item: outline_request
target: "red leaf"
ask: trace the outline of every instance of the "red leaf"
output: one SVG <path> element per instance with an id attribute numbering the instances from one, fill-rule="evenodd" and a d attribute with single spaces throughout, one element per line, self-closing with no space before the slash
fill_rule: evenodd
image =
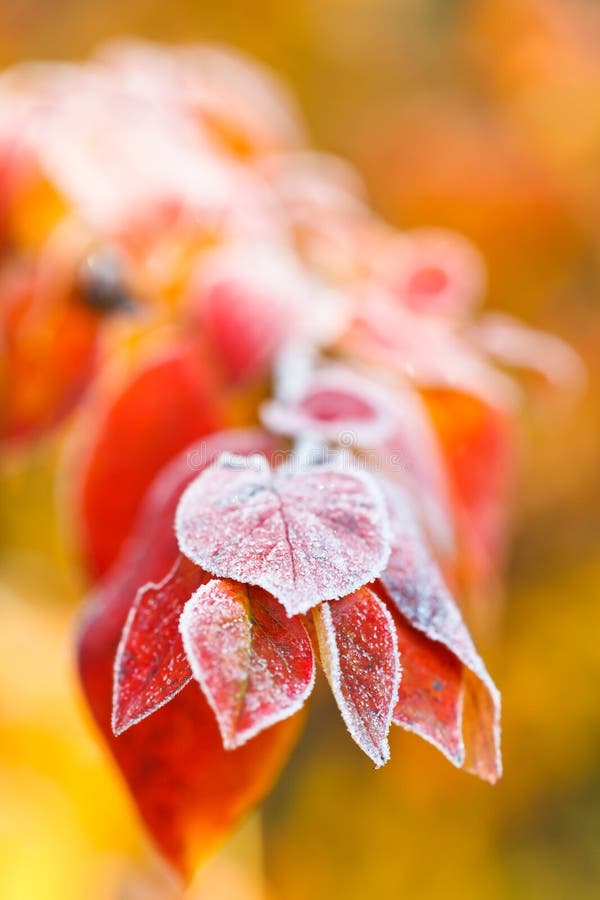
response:
<path id="1" fill-rule="evenodd" d="M 192 441 L 214 430 L 219 425 L 219 414 L 213 390 L 194 351 L 187 344 L 175 344 L 167 347 L 143 366 L 114 396 L 99 398 L 80 427 L 84 449 L 79 465 L 81 470 L 77 498 L 82 549 L 90 574 L 96 578 L 106 571 L 114 560 L 132 526 L 144 493 L 159 470 Z"/>
<path id="2" fill-rule="evenodd" d="M 228 432 L 211 437 L 182 454 L 159 475 L 145 499 L 134 532 L 118 562 L 94 593 L 81 626 L 78 653 L 81 678 L 87 700 L 132 794 L 141 815 L 161 851 L 178 868 L 189 876 L 197 864 L 252 806 L 259 802 L 274 780 L 289 751 L 299 724 L 298 717 L 278 724 L 239 750 L 225 752 L 213 713 L 195 684 L 189 684 L 165 706 L 118 737 L 112 733 L 111 716 L 114 661 L 118 643 L 139 584 L 159 580 L 170 570 L 178 554 L 172 523 L 175 507 L 183 488 L 196 473 L 190 467 L 190 458 L 206 466 L 226 445 L 243 452 L 259 451 L 268 452 L 273 448 L 267 436 L 259 432 Z"/>
<path id="3" fill-rule="evenodd" d="M 397 697 L 401 674 L 394 622 L 384 603 L 369 588 L 365 587 L 341 599 L 320 605 L 313 612 L 322 663 L 342 716 L 352 737 L 379 768 L 389 760 L 389 747 L 387 738 Z"/>
<path id="4" fill-rule="evenodd" d="M 139 590 L 130 611 L 121 638 L 115 659 L 112 728 L 117 735 L 154 712 L 174 697 L 191 680 L 192 674 L 179 634 L 179 620 L 184 607 L 190 596 L 209 576 L 180 554 L 175 564 L 165 579 L 158 583 L 147 584 Z"/>
<path id="5" fill-rule="evenodd" d="M 209 339 L 217 351 L 229 378 L 234 382 L 244 382 L 264 376 L 278 353 L 291 339 L 311 343 L 322 343 L 331 339 L 332 333 L 339 329 L 340 299 L 336 292 L 329 288 L 299 262 L 299 257 L 278 240 L 274 247 L 261 240 L 238 241 L 221 247 L 204 258 L 192 283 L 187 304 L 191 319 Z"/>
<path id="6" fill-rule="evenodd" d="M 294 289 L 300 275 L 290 264 L 282 266 L 282 257 L 265 249 L 264 245 L 248 246 L 241 244 L 215 251 L 203 261 L 191 288 L 188 304 L 192 320 L 206 334 L 218 353 L 229 378 L 234 382 L 245 382 L 265 375 L 278 350 L 293 334 L 299 322 L 299 309 Z"/>
<path id="7" fill-rule="evenodd" d="M 428 531 L 442 555 L 455 558 L 454 512 L 451 502 L 451 494 L 445 464 L 432 423 L 422 400 L 417 391 L 408 386 L 395 392 L 395 428 L 384 444 L 384 463 L 387 459 L 391 474 L 416 497 L 422 511 Z"/>
<path id="8" fill-rule="evenodd" d="M 281 347 L 289 333 L 289 316 L 280 304 L 275 304 L 255 289 L 241 283 L 231 276 L 206 287 L 201 296 L 197 288 L 195 300 L 200 303 L 201 315 L 200 326 L 216 348 L 225 369 L 231 381 L 243 383 L 254 378 L 264 376 L 277 351 Z"/>
<path id="9" fill-rule="evenodd" d="M 290 716 L 300 708 L 312 690 L 314 679 L 314 661 L 310 639 L 302 622 L 296 617 L 288 618 L 282 606 L 263 589 L 225 580 L 213 580 L 198 589 L 185 606 L 180 625 L 183 642 L 194 675 L 215 713 L 224 745 L 228 749 L 239 747 L 265 729 Z"/>
<path id="10" fill-rule="evenodd" d="M 181 551 L 200 566 L 215 575 L 257 585 L 274 594 L 290 615 L 306 611 L 323 600 L 342 596 L 374 578 L 385 564 L 388 553 L 385 511 L 376 485 L 366 474 L 350 469 L 343 471 L 343 460 L 294 471 L 293 462 L 272 472 L 264 458 L 226 455 L 193 482 L 183 495 L 176 514 L 176 528 Z"/>
<path id="11" fill-rule="evenodd" d="M 60 423 L 77 404 L 92 377 L 96 363 L 100 319 L 98 315 L 84 305 L 74 292 L 71 274 L 65 272 L 64 265 L 46 263 L 34 266 L 16 266 L 5 273 L 0 283 L 0 327 L 3 335 L 2 410 L 0 430 L 3 438 L 12 441 L 22 441 L 35 439 Z"/>
<path id="12" fill-rule="evenodd" d="M 499 694 L 473 644 L 460 612 L 448 590 L 441 575 L 428 550 L 408 503 L 399 490 L 390 485 L 387 492 L 392 528 L 392 551 L 388 565 L 379 580 L 386 594 L 407 621 L 431 641 L 439 642 L 451 652 L 462 665 L 465 690 L 465 710 L 463 718 L 463 731 L 466 751 L 465 764 L 466 769 L 493 783 L 501 776 L 500 736 L 500 699 Z M 452 744 L 452 724 L 451 731 L 444 738 L 444 743 Z"/>
<path id="13" fill-rule="evenodd" d="M 456 657 L 441 643 L 429 640 L 426 636 L 410 626 L 398 613 L 395 618 L 400 656 L 402 663 L 402 679 L 393 718 L 394 723 L 414 732 L 430 742 L 449 758 L 456 766 L 461 767 L 464 761 L 464 747 L 462 733 L 463 703 L 462 666 Z"/>
<path id="14" fill-rule="evenodd" d="M 190 683 L 169 703 L 117 738 L 111 731 L 111 687 L 114 656 L 129 603 L 129 593 L 121 594 L 113 588 L 111 605 L 107 607 L 101 594 L 93 616 L 89 616 L 81 636 L 79 651 L 80 674 L 88 702 L 132 794 L 142 818 L 161 851 L 184 875 L 190 876 L 198 864 L 235 825 L 267 792 L 289 753 L 299 724 L 296 718 L 280 723 L 235 752 L 225 750 L 211 709 L 196 685 Z"/>
<path id="15" fill-rule="evenodd" d="M 490 405 L 469 394 L 444 391 L 427 392 L 426 398 L 447 466 L 456 513 L 459 540 L 464 570 L 461 574 L 478 590 L 487 590 L 496 580 L 504 560 L 507 525 L 507 514 L 516 461 L 512 418 L 507 411 Z"/>

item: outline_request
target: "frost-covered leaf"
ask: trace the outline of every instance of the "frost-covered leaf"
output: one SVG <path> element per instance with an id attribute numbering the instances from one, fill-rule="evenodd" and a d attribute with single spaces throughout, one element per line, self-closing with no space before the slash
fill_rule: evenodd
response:
<path id="1" fill-rule="evenodd" d="M 459 318 L 464 317 L 483 296 L 486 279 L 485 269 L 481 256 L 474 246 L 458 233 L 440 229 L 415 229 L 404 233 L 384 246 L 384 252 L 377 266 L 380 275 L 401 303 L 417 312 Z"/>
<path id="2" fill-rule="evenodd" d="M 261 417 L 266 426 L 276 432 L 296 437 L 309 433 L 328 441 L 341 441 L 344 445 L 355 444 L 362 447 L 369 447 L 380 444 L 392 431 L 394 423 L 393 414 L 393 399 L 384 389 L 347 368 L 340 366 L 331 366 L 316 372 L 298 398 L 292 403 L 277 399 L 266 402 L 261 409 Z"/>
<path id="3" fill-rule="evenodd" d="M 459 610 L 448 589 L 426 545 L 410 506 L 403 494 L 391 484 L 386 492 L 389 505 L 392 530 L 392 550 L 389 562 L 379 582 L 385 590 L 385 594 L 411 626 L 425 635 L 429 640 L 438 642 L 446 647 L 462 665 L 465 690 L 463 724 L 466 769 L 493 783 L 501 776 L 500 736 L 500 699 L 499 694 L 474 646 Z"/>
<path id="4" fill-rule="evenodd" d="M 510 316 L 496 312 L 482 315 L 471 328 L 469 333 L 474 342 L 497 361 L 506 366 L 528 370 L 538 374 L 552 385 L 574 389 L 582 387 L 585 382 L 585 372 L 581 359 L 565 342 L 555 336 L 536 329 L 530 328 Z"/>
<path id="5" fill-rule="evenodd" d="M 426 408 L 418 392 L 407 385 L 394 393 L 394 428 L 383 443 L 383 461 L 391 475 L 409 489 L 420 505 L 428 531 L 442 555 L 453 559 L 455 547 L 452 500 L 445 462 L 438 443 L 437 437 Z"/>
<path id="6" fill-rule="evenodd" d="M 351 735 L 361 749 L 380 767 L 389 759 L 388 734 L 397 697 L 401 674 L 395 625 L 391 614 L 376 594 L 367 587 L 363 588 L 339 600 L 320 604 L 313 613 L 322 664 L 341 713 Z"/>
<path id="7" fill-rule="evenodd" d="M 463 701 L 462 664 L 441 642 L 433 641 L 410 625 L 402 615 L 396 613 L 395 618 L 400 656 L 402 663 L 402 679 L 393 718 L 394 723 L 419 735 L 433 744 L 459 768 L 464 763 L 464 746 L 462 733 Z"/>
<path id="8" fill-rule="evenodd" d="M 161 582 L 148 584 L 140 588 L 132 606 L 120 641 L 115 661 L 112 723 L 113 731 L 118 735 L 158 709 L 174 697 L 190 680 L 192 673 L 179 635 L 179 620 L 184 607 L 190 596 L 209 576 L 180 554 L 171 571 Z"/>
<path id="9" fill-rule="evenodd" d="M 260 287 L 245 283 L 230 272 L 207 284 L 204 277 L 193 286 L 193 300 L 198 306 L 199 327 L 208 335 L 229 378 L 234 382 L 244 382 L 264 375 L 280 347 L 284 344 L 294 324 L 280 297 L 273 298 L 261 292 Z"/>
<path id="10" fill-rule="evenodd" d="M 340 328 L 341 298 L 302 265 L 288 245 L 271 236 L 271 241 L 230 242 L 204 257 L 191 284 L 186 304 L 191 321 L 207 335 L 231 381 L 242 382 L 264 376 L 280 350 L 292 339 L 317 344 L 327 343 Z"/>
<path id="11" fill-rule="evenodd" d="M 265 402 L 261 408 L 261 416 L 264 424 L 273 431 L 298 438 L 309 434 L 326 441 L 336 442 L 345 447 L 356 446 L 376 454 L 382 468 L 417 494 L 430 531 L 441 551 L 450 557 L 454 551 L 453 519 L 447 475 L 435 432 L 422 399 L 412 386 L 399 380 L 392 385 L 384 385 L 362 376 L 349 368 L 339 365 L 325 367 L 315 372 L 299 395 L 288 399 L 279 398 Z"/>
<path id="12" fill-rule="evenodd" d="M 383 569 L 389 553 L 386 512 L 376 482 L 343 459 L 316 466 L 301 466 L 293 461 L 273 472 L 264 458 L 225 455 L 186 489 L 177 510 L 176 527 L 180 550 L 200 566 L 216 576 L 258 585 L 271 593 L 283 604 L 290 615 L 306 611 L 322 601 L 342 596 L 370 581 Z"/>
<path id="13" fill-rule="evenodd" d="M 189 684 L 167 704 L 117 737 L 111 728 L 114 658 L 137 588 L 150 581 L 160 581 L 172 567 L 179 553 L 172 525 L 175 509 L 183 488 L 195 474 L 190 461 L 201 468 L 228 446 L 242 452 L 270 452 L 274 445 L 261 431 L 222 432 L 190 447 L 159 474 L 143 502 L 134 531 L 116 565 L 96 588 L 87 606 L 80 628 L 78 651 L 80 675 L 87 701 L 131 792 L 134 801 L 155 842 L 171 863 L 187 875 L 267 792 L 289 753 L 300 723 L 298 716 L 272 727 L 241 749 L 225 752 L 214 714 L 196 684 Z"/>
<path id="14" fill-rule="evenodd" d="M 165 347 L 145 362 L 131 378 L 114 390 L 102 392 L 88 410 L 79 427 L 78 439 L 82 446 L 75 464 L 79 469 L 75 498 L 82 550 L 88 570 L 94 578 L 103 574 L 115 559 L 134 522 L 142 497 L 159 470 L 190 443 L 218 427 L 220 412 L 213 385 L 194 349 L 184 343 L 176 343 Z"/>
<path id="15" fill-rule="evenodd" d="M 393 297 L 382 289 L 371 286 L 361 291 L 355 317 L 342 340 L 343 348 L 374 365 L 386 367 L 403 375 L 418 387 L 454 390 L 472 394 L 495 406 L 508 408 L 515 402 L 516 388 L 510 379 L 492 367 L 482 353 L 457 330 L 452 322 L 442 317 L 417 313 L 411 309 L 395 303 Z"/>
<path id="16" fill-rule="evenodd" d="M 309 636 L 300 618 L 288 616 L 276 599 L 260 588 L 220 579 L 211 581 L 198 589 L 188 601 L 181 616 L 180 629 L 186 653 L 194 675 L 215 713 L 225 748 L 233 750 L 275 723 L 289 717 L 301 707 L 312 690 L 314 679 L 314 660 Z"/>
<path id="17" fill-rule="evenodd" d="M 137 102 L 148 99 L 154 104 L 159 102 L 169 107 L 181 108 L 200 130 L 209 130 L 213 139 L 219 143 L 221 152 L 229 152 L 244 159 L 290 150 L 304 141 L 295 103 L 283 84 L 268 69 L 260 69 L 235 52 L 214 44 L 165 48 L 145 41 L 117 38 L 101 46 L 97 54 L 108 75 L 134 95 Z"/>

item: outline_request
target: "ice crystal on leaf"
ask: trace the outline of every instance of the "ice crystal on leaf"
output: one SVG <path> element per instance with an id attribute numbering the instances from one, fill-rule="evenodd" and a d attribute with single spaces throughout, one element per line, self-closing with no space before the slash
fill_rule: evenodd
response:
<path id="1" fill-rule="evenodd" d="M 464 707 L 462 721 L 465 750 L 464 757 L 457 736 L 456 724 L 461 712 L 458 699 L 454 700 L 455 710 L 449 723 L 449 732 L 440 739 L 440 735 L 416 719 L 413 728 L 438 745 L 456 763 L 492 782 L 501 776 L 500 737 L 500 696 L 474 646 L 461 614 L 429 552 L 409 503 L 397 488 L 389 486 L 387 493 L 392 527 L 392 548 L 389 562 L 380 579 L 386 595 L 408 623 L 432 642 L 437 642 L 450 651 L 462 666 L 462 686 Z M 404 717 L 401 697 L 393 718 L 401 724 L 409 724 Z M 442 668 L 447 670 L 447 654 L 442 652 Z M 406 654 L 407 669 L 410 673 L 410 656 Z M 435 728 L 445 726 L 441 718 Z M 446 683 L 456 679 L 452 673 Z"/>
<path id="2" fill-rule="evenodd" d="M 264 590 L 227 580 L 217 579 L 210 582 L 197 590 L 187 602 L 181 616 L 180 629 L 186 653 L 194 675 L 216 715 L 224 745 L 228 750 L 240 746 L 260 732 L 297 711 L 312 690 L 314 679 L 314 660 L 310 639 L 302 621 L 295 617 L 289 618 L 281 605 Z"/>
<path id="3" fill-rule="evenodd" d="M 389 759 L 388 733 L 397 699 L 401 673 L 396 634 L 392 617 L 383 602 L 366 586 L 336 602 L 322 604 L 313 611 L 322 663 L 341 713 L 351 735 L 363 751 L 380 767 Z"/>
<path id="4" fill-rule="evenodd" d="M 185 600 L 208 576 L 181 555 L 166 578 L 158 584 L 148 584 L 140 589 L 130 610 L 117 652 L 115 662 L 112 728 L 117 735 L 154 712 L 182 690 L 192 677 L 190 666 L 178 634 L 179 623 Z"/>
<path id="5" fill-rule="evenodd" d="M 273 471 L 261 456 L 246 458 L 224 455 L 185 490 L 177 509 L 176 528 L 180 550 L 198 565 L 217 576 L 255 584 L 269 591 L 283 604 L 289 615 L 305 612 L 322 601 L 341 597 L 375 578 L 382 570 L 389 555 L 387 517 L 382 497 L 375 481 L 368 475 L 356 469 L 347 469 L 339 462 L 297 468 L 292 464 Z"/>

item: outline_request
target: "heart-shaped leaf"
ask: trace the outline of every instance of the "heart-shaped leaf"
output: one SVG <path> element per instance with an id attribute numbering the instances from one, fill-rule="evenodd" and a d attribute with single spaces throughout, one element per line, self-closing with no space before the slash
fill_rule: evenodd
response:
<path id="1" fill-rule="evenodd" d="M 396 631 L 391 614 L 377 595 L 365 587 L 339 600 L 322 604 L 314 610 L 314 618 L 322 663 L 340 711 L 351 735 L 362 750 L 380 767 L 389 759 L 388 733 L 397 699 L 401 673 L 399 661 Z"/>
<path id="2" fill-rule="evenodd" d="M 180 625 L 183 644 L 194 675 L 215 713 L 224 745 L 228 749 L 234 749 L 275 723 L 289 717 L 301 707 L 311 691 L 314 683 L 314 662 L 311 643 L 307 632 L 299 617 L 289 617 L 277 600 L 261 588 L 245 585 L 229 580 L 212 580 L 197 590 L 185 606 Z"/>
<path id="3" fill-rule="evenodd" d="M 378 487 L 370 476 L 357 470 L 344 458 L 320 465 L 295 467 L 293 459 L 288 465 L 272 471 L 264 457 L 225 456 L 198 477 L 186 490 L 177 509 L 176 529 L 181 552 L 214 575 L 260 586 L 274 595 L 291 615 L 306 611 L 322 601 L 343 596 L 370 581 L 381 572 L 389 554 L 386 513 Z"/>
<path id="4" fill-rule="evenodd" d="M 131 608 L 119 645 L 115 661 L 112 725 L 114 733 L 118 735 L 154 712 L 174 697 L 191 680 L 192 674 L 179 633 L 179 620 L 186 602 L 192 594 L 209 576 L 183 556 L 179 555 L 175 564 L 165 579 L 157 584 L 150 583 L 140 589 Z"/>
<path id="5" fill-rule="evenodd" d="M 299 393 L 290 400 L 279 398 L 264 403 L 260 409 L 264 425 L 273 431 L 299 439 L 307 433 L 323 440 L 336 442 L 345 447 L 356 446 L 370 451 L 384 470 L 418 495 L 430 531 L 441 551 L 448 556 L 453 556 L 454 544 L 449 487 L 443 458 L 426 408 L 418 392 L 405 382 L 388 387 L 363 377 L 348 367 L 328 366 L 317 371 Z"/>
<path id="6" fill-rule="evenodd" d="M 449 650 L 462 665 L 462 679 L 465 689 L 464 698 L 463 733 L 465 745 L 465 768 L 492 783 L 498 780 L 502 772 L 500 749 L 500 696 L 473 644 L 460 612 L 447 587 L 426 545 L 408 501 L 399 489 L 390 484 L 386 490 L 392 529 L 392 550 L 389 562 L 379 581 L 388 597 L 407 621 L 431 641 L 439 642 Z M 395 717 L 400 713 L 397 707 Z"/>

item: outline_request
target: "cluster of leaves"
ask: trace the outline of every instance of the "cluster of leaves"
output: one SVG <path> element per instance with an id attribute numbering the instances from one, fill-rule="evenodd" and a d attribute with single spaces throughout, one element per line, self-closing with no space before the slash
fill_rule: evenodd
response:
<path id="1" fill-rule="evenodd" d="M 453 763 L 493 783 L 501 773 L 498 693 L 469 636 L 457 598 L 489 588 L 501 565 L 514 454 L 513 421 L 519 390 L 492 362 L 525 367 L 552 381 L 578 378 L 578 362 L 560 342 L 497 315 L 471 317 L 486 284 L 478 253 L 457 235 L 436 231 L 396 232 L 372 215 L 354 173 L 337 160 L 307 151 L 291 100 L 267 73 L 221 50 L 194 47 L 170 51 L 139 44 L 112 44 L 85 66 L 23 66 L 0 79 L 0 288 L 6 398 L 1 432 L 7 444 L 23 447 L 66 423 L 70 439 L 66 460 L 74 528 L 92 591 L 79 634 L 80 673 L 87 699 L 151 833 L 167 857 L 185 873 L 268 790 L 295 737 L 320 663 L 351 736 L 378 767 L 387 761 L 389 728 L 395 723 L 435 744 Z"/>

